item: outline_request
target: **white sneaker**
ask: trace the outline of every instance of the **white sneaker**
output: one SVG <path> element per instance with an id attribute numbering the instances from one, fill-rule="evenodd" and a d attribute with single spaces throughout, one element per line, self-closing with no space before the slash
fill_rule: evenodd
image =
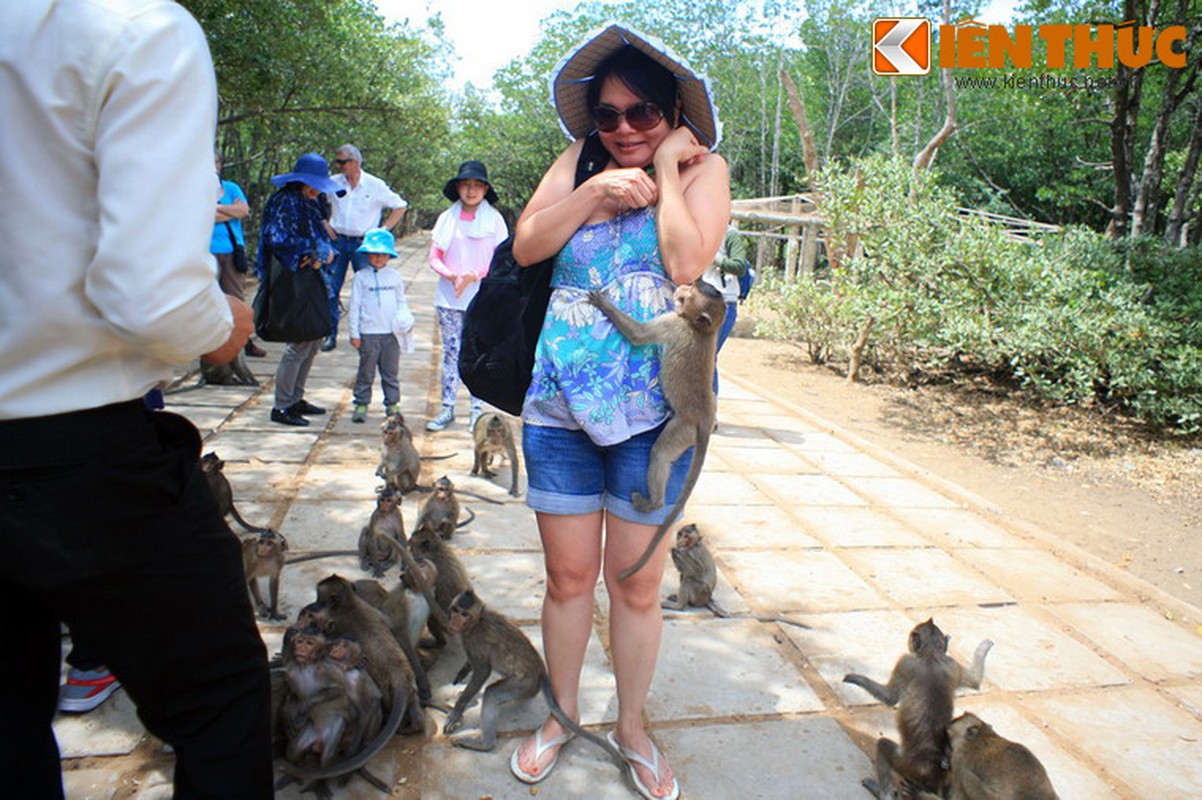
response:
<path id="1" fill-rule="evenodd" d="M 442 431 L 454 422 L 454 409 L 444 406 L 441 412 L 433 419 L 426 424 L 426 430 L 434 432 Z"/>

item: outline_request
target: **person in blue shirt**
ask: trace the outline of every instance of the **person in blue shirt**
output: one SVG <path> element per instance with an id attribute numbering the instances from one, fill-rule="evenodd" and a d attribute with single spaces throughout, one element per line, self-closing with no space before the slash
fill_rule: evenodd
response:
<path id="1" fill-rule="evenodd" d="M 210 248 L 218 263 L 218 282 L 223 292 L 245 302 L 244 290 L 246 267 L 245 261 L 240 265 L 235 261 L 234 252 L 236 247 L 245 249 L 245 241 L 242 220 L 249 216 L 250 209 L 246 196 L 238 184 L 221 178 L 223 160 L 220 152 L 214 152 L 216 170 L 222 192 L 216 204 L 214 228 Z M 244 348 L 245 355 L 253 357 L 264 357 L 267 353 L 250 338 Z"/>

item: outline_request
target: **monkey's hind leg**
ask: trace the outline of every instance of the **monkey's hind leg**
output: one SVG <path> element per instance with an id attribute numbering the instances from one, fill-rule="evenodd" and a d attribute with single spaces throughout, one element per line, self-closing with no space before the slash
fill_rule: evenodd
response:
<path id="1" fill-rule="evenodd" d="M 481 705 L 481 737 L 460 737 L 452 740 L 453 745 L 479 751 L 491 751 L 495 749 L 496 739 L 496 731 L 498 724 L 500 707 L 532 695 L 523 691 L 522 684 L 510 677 L 506 677 L 487 687 L 484 692 Z"/>
<path id="2" fill-rule="evenodd" d="M 693 444 L 693 429 L 683 424 L 679 418 L 674 417 L 668 421 L 653 445 L 650 453 L 646 479 L 649 494 L 645 496 L 637 491 L 632 493 L 631 502 L 635 509 L 641 512 L 647 512 L 661 508 L 664 504 L 667 484 L 673 463 Z"/>
<path id="3" fill-rule="evenodd" d="M 896 762 L 901 758 L 898 744 L 885 737 L 880 737 L 877 742 L 876 757 L 877 778 L 875 783 L 876 796 L 881 800 L 897 800 L 898 794 L 895 787 L 894 772 Z M 868 790 L 873 791 L 870 780 L 864 780 L 863 784 Z"/>

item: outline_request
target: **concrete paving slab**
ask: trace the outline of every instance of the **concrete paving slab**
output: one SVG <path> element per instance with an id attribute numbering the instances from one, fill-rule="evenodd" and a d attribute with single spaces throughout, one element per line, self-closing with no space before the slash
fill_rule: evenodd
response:
<path id="1" fill-rule="evenodd" d="M 245 463 L 227 463 L 223 470 L 232 487 L 234 500 L 240 509 L 244 502 L 276 503 L 281 497 L 290 496 L 295 489 L 300 476 L 300 465 L 284 463 L 267 463 L 256 460 Z"/>
<path id="2" fill-rule="evenodd" d="M 735 473 L 703 470 L 691 497 L 697 499 L 691 502 L 700 501 L 703 497 L 708 504 L 739 506 L 764 506 L 773 504 L 771 498 L 757 489 L 755 485 L 746 478 Z"/>
<path id="3" fill-rule="evenodd" d="M 821 544 L 816 539 L 809 535 L 793 516 L 774 506 L 764 506 L 712 505 L 707 502 L 711 498 L 698 496 L 698 501 L 690 503 L 688 515 L 683 522 L 695 521 L 711 548 L 731 549 L 815 548 Z"/>
<path id="4" fill-rule="evenodd" d="M 343 435 L 336 432 L 325 439 L 318 458 L 323 462 L 350 465 L 355 465 L 366 468 L 373 474 L 380 458 L 381 444 L 379 430 L 375 429 L 363 435 Z"/>
<path id="5" fill-rule="evenodd" d="M 199 388 L 167 394 L 164 399 L 166 410 L 181 413 L 179 409 L 191 407 L 215 407 L 233 410 L 262 390 L 262 387 L 227 387 L 207 385 Z"/>
<path id="6" fill-rule="evenodd" d="M 1196 718 L 1202 721 L 1202 687 L 1195 684 L 1172 686 L 1164 687 L 1165 691 L 1180 702 L 1184 708 Z"/>
<path id="7" fill-rule="evenodd" d="M 461 519 L 467 519 L 469 509 L 477 515 L 475 520 L 455 533 L 452 541 L 457 547 L 502 550 L 535 550 L 541 555 L 541 546 L 537 528 L 531 510 L 519 501 L 498 506 L 465 497 L 461 499 Z"/>
<path id="8" fill-rule="evenodd" d="M 1112 655 L 1143 677 L 1155 681 L 1185 676 L 1196 677 L 1202 674 L 1202 640 L 1198 634 L 1164 618 L 1163 614 L 1151 607 L 1129 603 L 1076 603 L 1049 606 L 1050 612 L 1071 625 L 1090 640 L 1101 650 Z"/>
<path id="9" fill-rule="evenodd" d="M 172 412 L 179 414 L 189 419 L 201 433 L 202 437 L 218 430 L 231 416 L 233 409 L 226 407 L 204 406 L 179 406 L 172 409 Z"/>
<path id="10" fill-rule="evenodd" d="M 767 626 L 751 620 L 682 620 L 674 618 L 665 622 L 659 662 L 646 706 L 652 719 L 708 719 L 805 712 L 822 710 L 822 703 L 801 678 L 799 672 L 782 654 Z"/>
<path id="11" fill-rule="evenodd" d="M 67 797 L 83 800 L 111 800 L 121 787 L 119 777 L 110 770 L 99 769 L 64 770 L 63 777 L 64 792 Z"/>
<path id="12" fill-rule="evenodd" d="M 206 452 L 216 452 L 222 459 L 230 462 L 239 461 L 244 462 L 254 458 L 264 462 L 277 462 L 300 463 L 306 460 L 320 436 L 320 431 L 305 428 L 274 432 L 228 432 L 222 429 L 207 439 L 204 448 Z"/>
<path id="13" fill-rule="evenodd" d="M 859 780 L 871 771 L 870 761 L 855 745 L 834 719 L 809 716 L 800 718 L 721 725 L 711 725 L 668 729 L 655 733 L 661 748 L 670 759 L 684 796 L 692 800 L 729 800 L 733 798 L 754 798 L 758 800 L 817 800 L 821 798 L 855 798 L 866 796 Z"/>
<path id="14" fill-rule="evenodd" d="M 1042 763 L 1057 794 L 1062 798 L 1088 798 L 1092 800 L 1118 800 L 1122 795 L 1095 774 L 1098 767 L 1084 764 L 1058 745 L 1045 727 L 1026 718 L 1018 708 L 980 697 L 958 697 L 956 713 L 972 712 L 992 726 L 999 735 L 1026 746 Z"/>
<path id="15" fill-rule="evenodd" d="M 368 521 L 375 506 L 375 500 L 299 501 L 291 503 L 280 530 L 288 537 L 290 546 L 294 551 L 344 549 L 356 549 L 360 532 Z M 411 524 L 415 514 L 415 509 L 402 506 L 402 516 L 407 526 Z"/>
<path id="16" fill-rule="evenodd" d="M 546 592 L 542 552 L 497 552 L 482 554 L 459 553 L 459 557 L 473 585 L 483 600 L 491 607 L 516 621 L 535 622 L 540 618 L 543 598 Z"/>
<path id="17" fill-rule="evenodd" d="M 989 639 L 996 643 L 986 660 L 985 683 L 986 688 L 997 686 L 1009 692 L 1066 690 L 1097 686 L 1120 686 L 1130 683 L 1129 676 L 1057 623 L 1055 619 L 1034 606 L 1006 606 L 995 608 L 964 608 L 939 610 L 935 621 L 945 633 L 952 636 L 951 653 L 964 664 L 968 664 L 979 641 Z"/>
<path id="18" fill-rule="evenodd" d="M 954 510 L 901 508 L 895 510 L 896 515 L 919 531 L 929 536 L 937 543 L 945 543 L 950 547 L 1017 548 L 1030 547 L 1026 540 L 1012 534 L 993 524 L 976 512 L 965 509 Z"/>
<path id="19" fill-rule="evenodd" d="M 856 571 L 870 579 L 892 598 L 906 608 L 925 609 L 955 605 L 1013 602 L 1012 596 L 971 569 L 958 562 L 945 552 L 931 548 L 861 548 L 843 551 L 844 558 L 857 567 Z"/>
<path id="20" fill-rule="evenodd" d="M 135 796 L 135 800 L 171 800 L 173 793 L 173 769 L 155 769 L 150 771 L 141 782 Z"/>
<path id="21" fill-rule="evenodd" d="M 771 424 L 772 420 L 786 419 L 788 415 L 781 415 L 778 409 L 774 414 L 766 419 L 769 425 L 766 429 L 773 437 L 810 459 L 813 454 L 826 453 L 853 455 L 858 452 L 854 447 L 829 433 L 816 430 L 809 426 L 802 423 L 797 423 L 797 430 L 805 431 L 803 436 L 788 438 L 783 438 L 773 435 L 780 428 L 773 428 Z"/>
<path id="22" fill-rule="evenodd" d="M 786 450 L 777 448 L 772 449 L 749 447 L 719 447 L 712 450 L 707 459 L 707 467 L 710 466 L 708 458 L 716 455 L 724 461 L 727 466 L 726 470 L 744 474 L 768 472 L 786 474 L 814 474 L 819 471 L 809 462 L 797 455 Z"/>
<path id="23" fill-rule="evenodd" d="M 338 574 L 352 581 L 373 577 L 368 573 L 360 570 L 358 556 L 336 556 L 287 565 L 282 573 L 279 597 L 279 612 L 289 622 L 295 620 L 298 610 L 316 600 L 315 587 L 319 581 L 333 574 Z M 388 589 L 394 585 L 398 574 L 396 570 L 391 570 L 382 582 Z M 263 593 L 264 600 L 269 599 Z"/>
<path id="24" fill-rule="evenodd" d="M 254 527 L 270 527 L 279 506 L 279 503 L 255 502 L 247 502 L 235 499 L 235 507 L 243 518 Z M 226 520 L 237 535 L 248 535 L 252 532 L 246 530 L 229 515 Z"/>
<path id="25" fill-rule="evenodd" d="M 811 450 L 806 452 L 806 458 L 813 466 L 814 470 L 838 477 L 847 477 L 854 476 L 899 478 L 900 472 L 870 456 L 860 453 L 832 452 Z"/>
<path id="26" fill-rule="evenodd" d="M 807 527 L 812 530 L 821 541 L 836 547 L 928 547 L 930 542 L 907 526 L 879 510 L 865 507 L 810 507 L 801 512 L 800 517 Z"/>
<path id="27" fill-rule="evenodd" d="M 374 505 L 377 488 L 383 484 L 374 473 L 374 469 L 359 464 L 339 465 L 335 464 L 329 465 L 319 464 L 311 467 L 305 477 L 304 484 L 297 495 L 297 499 L 303 501 L 336 501 L 354 499 L 370 501 Z"/>
<path id="28" fill-rule="evenodd" d="M 908 478 L 848 476 L 841 479 L 854 491 L 866 497 L 873 503 L 894 508 L 958 508 L 961 504 Z"/>
<path id="29" fill-rule="evenodd" d="M 787 507 L 791 506 L 814 507 L 835 506 L 839 507 L 867 505 L 866 501 L 852 492 L 838 481 L 824 475 L 787 475 L 757 474 L 752 477 L 754 483 L 777 504 Z"/>
<path id="30" fill-rule="evenodd" d="M 770 612 L 799 611 L 805 613 L 819 613 L 828 611 L 882 608 L 887 605 L 885 599 L 832 554 L 819 551 L 772 552 L 729 551 L 722 556 L 731 578 L 751 606 Z"/>
<path id="31" fill-rule="evenodd" d="M 62 758 L 80 758 L 93 756 L 124 755 L 133 751 L 146 735 L 144 727 L 136 716 L 136 708 L 122 687 L 116 691 L 106 702 L 93 711 L 82 714 L 56 714 L 53 724 L 54 732 L 59 744 L 60 754 Z"/>
<path id="32" fill-rule="evenodd" d="M 1167 798 L 1197 797 L 1202 780 L 1202 722 L 1163 697 L 1152 687 L 1138 686 L 1081 694 L 1032 695 L 1021 700 L 1021 705 L 1037 714 L 1040 721 L 1067 741 L 1088 743 L 1089 752 L 1104 776 L 1109 775 L 1122 782 L 1119 793 L 1126 797 Z"/>
<path id="33" fill-rule="evenodd" d="M 967 561 L 1015 596 L 1035 602 L 1118 600 L 1121 596 L 1116 590 L 1074 568 L 1047 551 L 1027 548 L 1023 549 L 970 549 L 956 555 Z"/>

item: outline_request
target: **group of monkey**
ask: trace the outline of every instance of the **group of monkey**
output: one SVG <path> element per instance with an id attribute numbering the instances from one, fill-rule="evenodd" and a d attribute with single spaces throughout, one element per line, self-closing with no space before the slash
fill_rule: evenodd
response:
<path id="1" fill-rule="evenodd" d="M 445 476 L 427 488 L 417 483 L 422 460 L 401 414 L 386 419 L 378 475 L 385 483 L 355 551 L 323 551 L 287 556 L 287 543 L 279 533 L 247 524 L 234 508 L 231 489 L 215 453 L 200 462 L 221 511 L 257 535 L 243 540 L 243 561 L 250 592 L 258 614 L 280 622 L 277 591 L 284 564 L 324 556 L 358 554 L 361 568 L 378 580 L 395 566 L 401 577 L 391 590 L 372 579 L 352 581 L 333 574 L 316 584 L 316 601 L 302 609 L 286 632 L 279 665 L 273 673 L 273 730 L 284 746 L 280 787 L 296 780 L 321 796 L 330 796 L 329 781 L 345 782 L 355 773 L 386 793 L 388 788 L 364 768 L 394 734 L 424 731 L 424 707 L 431 707 L 431 691 L 419 645 L 431 653 L 445 646 L 451 633 L 459 637 L 467 660 L 453 682 L 469 681 L 444 722 L 444 735 L 460 730 L 465 709 L 483 689 L 479 736 L 452 738 L 454 745 L 479 750 L 494 749 L 501 707 L 543 694 L 554 715 L 571 731 L 604 749 L 622 767 L 626 760 L 606 740 L 583 729 L 563 713 L 553 697 L 543 660 L 524 633 L 503 615 L 485 606 L 449 541 L 463 522 L 454 484 Z M 886 686 L 854 673 L 843 679 L 897 710 L 900 745 L 883 736 L 876 744 L 876 776 L 863 784 L 879 798 L 949 798 L 953 800 L 1051 799 L 1057 797 L 1042 765 L 1025 746 L 1005 739 L 972 713 L 953 719 L 954 691 L 960 686 L 979 688 L 991 642 L 981 642 L 967 670 L 947 654 L 948 639 L 930 619 L 909 633 L 909 651 L 899 659 Z M 699 474 L 714 421 L 712 396 L 713 342 L 725 310 L 720 299 L 690 285 L 678 288 L 674 311 L 644 323 L 632 321 L 597 291 L 588 296 L 634 344 L 657 343 L 663 347 L 661 381 L 674 414 L 653 448 L 647 475 L 649 495 L 631 498 L 640 511 L 662 507 L 668 466 L 691 445 L 695 456 L 683 492 L 642 556 L 623 576 L 641 569 L 685 504 Z M 662 604 L 670 610 L 705 607 L 717 615 L 808 626 L 786 617 L 727 613 L 713 598 L 718 571 L 696 525 L 679 528 L 671 555 L 680 575 L 679 589 Z M 474 422 L 474 474 L 492 477 L 491 460 L 503 454 L 511 464 L 511 496 L 518 497 L 518 464 L 512 428 L 502 416 L 488 413 Z M 401 495 L 416 490 L 429 492 L 410 537 L 406 537 L 399 505 Z M 259 579 L 269 582 L 270 605 L 260 596 Z M 500 679 L 483 687 L 494 671 Z M 432 638 L 418 639 L 427 627 Z"/>

